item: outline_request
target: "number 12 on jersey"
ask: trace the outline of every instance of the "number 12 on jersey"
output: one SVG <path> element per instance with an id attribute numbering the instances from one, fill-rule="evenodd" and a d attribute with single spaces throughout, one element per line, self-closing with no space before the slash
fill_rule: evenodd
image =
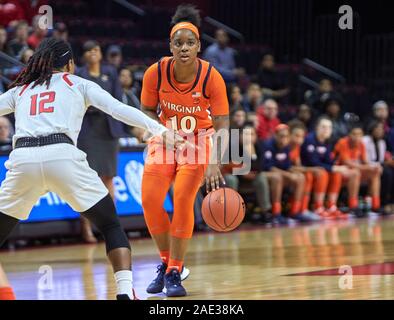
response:
<path id="1" fill-rule="evenodd" d="M 52 91 L 50 92 L 44 92 L 40 94 L 33 95 L 31 96 L 31 100 L 30 115 L 34 116 L 37 115 L 37 103 L 38 105 L 38 114 L 45 113 L 53 113 L 54 111 L 54 107 L 52 106 L 46 106 L 47 104 L 52 103 L 54 102 L 56 94 L 56 92 Z"/>

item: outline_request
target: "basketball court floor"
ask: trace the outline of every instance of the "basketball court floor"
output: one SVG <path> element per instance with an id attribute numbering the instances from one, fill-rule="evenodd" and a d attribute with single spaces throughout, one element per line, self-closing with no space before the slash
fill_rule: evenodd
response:
<path id="1" fill-rule="evenodd" d="M 244 226 L 239 230 L 228 233 L 209 232 L 195 234 L 185 264 L 191 271 L 189 278 L 183 282 L 189 294 L 185 299 L 388 299 L 394 299 L 394 217 L 332 222 L 327 222 L 313 225 L 278 228 Z M 10 279 L 18 299 L 114 299 L 115 287 L 111 270 L 105 258 L 105 249 L 102 242 L 97 245 L 81 245 L 57 246 L 0 252 L 0 260 Z M 136 290 L 140 299 L 166 299 L 165 295 L 147 295 L 145 288 L 155 275 L 158 258 L 151 239 L 132 240 L 134 259 L 133 273 Z"/>

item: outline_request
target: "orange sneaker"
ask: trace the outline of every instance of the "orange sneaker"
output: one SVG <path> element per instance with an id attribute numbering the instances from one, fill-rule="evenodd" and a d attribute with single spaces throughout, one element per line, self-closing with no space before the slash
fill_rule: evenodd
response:
<path id="1" fill-rule="evenodd" d="M 339 210 L 336 206 L 332 206 L 331 208 L 327 210 L 329 212 L 333 219 L 339 219 L 344 220 L 348 219 L 348 215 Z"/>
<path id="2" fill-rule="evenodd" d="M 329 220 L 333 219 L 332 213 L 328 210 L 322 207 L 318 209 L 316 209 L 315 213 L 321 217 L 321 218 L 325 220 Z"/>

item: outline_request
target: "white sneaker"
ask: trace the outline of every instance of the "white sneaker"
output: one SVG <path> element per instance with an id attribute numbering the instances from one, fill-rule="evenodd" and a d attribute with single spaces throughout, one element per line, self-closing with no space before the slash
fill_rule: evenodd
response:
<path id="1" fill-rule="evenodd" d="M 307 210 L 303 212 L 303 214 L 306 218 L 307 217 L 313 221 L 320 221 L 322 220 L 320 216 L 317 214 L 311 211 Z"/>
<path id="2" fill-rule="evenodd" d="M 181 277 L 181 281 L 186 280 L 190 274 L 190 270 L 188 268 L 184 267 L 182 268 Z"/>

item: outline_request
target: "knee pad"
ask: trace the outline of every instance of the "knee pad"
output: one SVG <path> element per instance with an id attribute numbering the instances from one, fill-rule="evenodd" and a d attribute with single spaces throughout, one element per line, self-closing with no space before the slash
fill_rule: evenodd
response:
<path id="1" fill-rule="evenodd" d="M 96 227 L 104 237 L 106 245 L 106 249 L 107 253 L 111 250 L 124 247 L 130 249 L 129 241 L 123 229 L 120 224 L 113 201 L 109 194 L 108 195 L 98 202 L 98 203 L 88 210 L 80 214 L 85 217 L 96 226 Z"/>
<path id="2" fill-rule="evenodd" d="M 2 246 L 15 227 L 16 227 L 19 222 L 19 220 L 13 217 L 7 215 L 1 212 L 0 213 L 0 247 Z"/>

